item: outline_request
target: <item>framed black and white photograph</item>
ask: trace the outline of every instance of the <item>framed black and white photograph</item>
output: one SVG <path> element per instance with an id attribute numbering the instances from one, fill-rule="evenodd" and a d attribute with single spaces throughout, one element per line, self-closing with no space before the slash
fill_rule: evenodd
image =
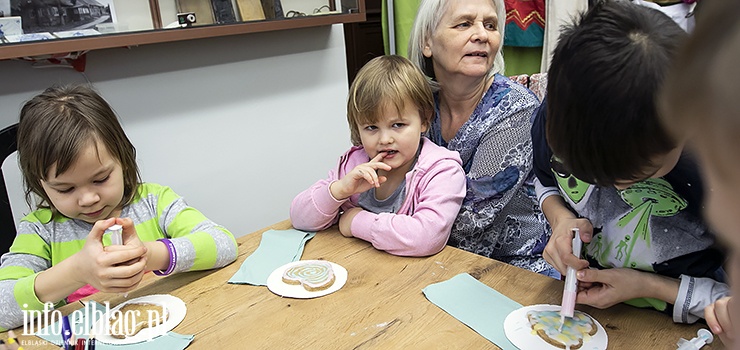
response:
<path id="1" fill-rule="evenodd" d="M 20 17 L 0 17 L 0 37 L 3 37 L 13 35 L 19 35 L 23 34 L 21 21 Z"/>
<path id="2" fill-rule="evenodd" d="M 10 7 L 11 15 L 21 17 L 24 33 L 60 32 L 75 31 L 86 29 L 95 29 L 97 24 L 115 22 L 115 12 L 113 6 L 113 0 L 10 0 Z M 1 7 L 3 0 L 0 0 Z"/>

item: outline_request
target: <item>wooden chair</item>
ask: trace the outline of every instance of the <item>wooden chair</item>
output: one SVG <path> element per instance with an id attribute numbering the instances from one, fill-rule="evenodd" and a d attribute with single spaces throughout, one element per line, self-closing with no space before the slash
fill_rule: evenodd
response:
<path id="1" fill-rule="evenodd" d="M 12 243 L 16 236 L 16 227 L 5 182 L 2 172 L 0 170 L 0 255 L 8 252 Z M 0 131 L 0 164 L 17 150 L 16 138 L 18 125 L 14 124 Z"/>

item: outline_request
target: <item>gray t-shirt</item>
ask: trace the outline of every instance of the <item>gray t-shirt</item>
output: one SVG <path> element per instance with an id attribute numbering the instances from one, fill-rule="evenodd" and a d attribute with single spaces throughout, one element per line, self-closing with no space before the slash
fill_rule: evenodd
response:
<path id="1" fill-rule="evenodd" d="M 376 191 L 374 187 L 367 191 L 359 195 L 358 201 L 358 205 L 365 210 L 376 214 L 383 213 L 396 213 L 402 205 L 406 196 L 406 180 L 405 176 L 403 180 L 393 193 L 387 198 L 383 200 L 376 199 Z M 409 171 L 413 170 L 421 151 L 421 141 L 413 162 L 410 167 Z"/>
<path id="2" fill-rule="evenodd" d="M 396 213 L 403 203 L 406 191 L 405 187 L 406 181 L 404 177 L 404 179 L 395 191 L 387 198 L 383 200 L 377 200 L 375 188 L 369 190 L 360 194 L 358 201 L 359 206 L 365 210 L 376 214 L 383 213 Z"/>

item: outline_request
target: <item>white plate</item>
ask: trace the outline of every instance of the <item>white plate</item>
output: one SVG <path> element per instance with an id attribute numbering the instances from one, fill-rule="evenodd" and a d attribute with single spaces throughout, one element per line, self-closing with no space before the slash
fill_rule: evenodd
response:
<path id="1" fill-rule="evenodd" d="M 94 324 L 93 329 L 97 341 L 109 344 L 117 345 L 132 344 L 147 341 L 159 336 L 165 334 L 177 326 L 185 317 L 187 310 L 185 303 L 180 299 L 174 296 L 162 294 L 160 295 L 151 295 L 132 299 L 122 303 L 110 310 L 111 314 L 105 316 L 100 319 Z M 148 303 L 157 304 L 165 306 L 169 315 L 165 322 L 154 327 L 142 329 L 134 336 L 121 339 L 115 338 L 110 335 L 108 325 L 109 319 L 115 311 L 130 303 Z"/>
<path id="2" fill-rule="evenodd" d="M 324 290 L 314 291 L 308 291 L 301 285 L 292 285 L 282 282 L 282 276 L 284 271 L 298 264 L 301 264 L 312 260 L 302 260 L 289 263 L 278 268 L 271 273 L 267 280 L 267 286 L 269 290 L 276 294 L 284 297 L 297 298 L 314 298 L 330 294 L 342 288 L 347 280 L 347 270 L 343 267 L 335 263 L 322 260 L 331 264 L 335 277 L 335 282 L 328 288 Z"/>
<path id="3" fill-rule="evenodd" d="M 520 308 L 511 312 L 506 318 L 504 322 L 504 330 L 509 341 L 520 349 L 562 349 L 550 344 L 545 341 L 535 333 L 533 333 L 526 314 L 530 311 L 559 311 L 562 307 L 558 305 L 548 305 L 540 304 Z M 603 350 L 607 348 L 608 338 L 605 330 L 597 320 L 586 314 L 593 319 L 597 327 L 597 333 L 588 340 L 583 342 L 583 346 L 578 350 Z"/>

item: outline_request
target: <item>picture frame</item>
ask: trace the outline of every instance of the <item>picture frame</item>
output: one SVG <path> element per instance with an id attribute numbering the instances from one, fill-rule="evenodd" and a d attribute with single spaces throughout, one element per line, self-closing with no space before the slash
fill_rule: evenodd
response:
<path id="1" fill-rule="evenodd" d="M 21 18 L 17 16 L 13 17 L 0 17 L 0 37 L 16 35 L 20 35 L 23 34 L 22 26 L 21 22 Z"/>
<path id="2" fill-rule="evenodd" d="M 236 16 L 232 4 L 232 0 L 211 0 L 213 11 L 214 16 L 216 23 L 222 24 L 227 23 L 232 23 L 236 22 Z"/>
<path id="3" fill-rule="evenodd" d="M 282 8 L 281 0 L 261 0 L 264 13 L 266 19 L 281 19 L 285 18 Z"/>
<path id="4" fill-rule="evenodd" d="M 237 4 L 240 14 L 242 22 L 243 21 L 263 20 L 266 19 L 265 12 L 263 8 L 261 0 L 237 0 Z"/>
<path id="5" fill-rule="evenodd" d="M 11 15 L 21 17 L 24 34 L 73 31 L 87 29 L 94 29 L 97 24 L 114 22 L 113 0 L 9 0 Z"/>

